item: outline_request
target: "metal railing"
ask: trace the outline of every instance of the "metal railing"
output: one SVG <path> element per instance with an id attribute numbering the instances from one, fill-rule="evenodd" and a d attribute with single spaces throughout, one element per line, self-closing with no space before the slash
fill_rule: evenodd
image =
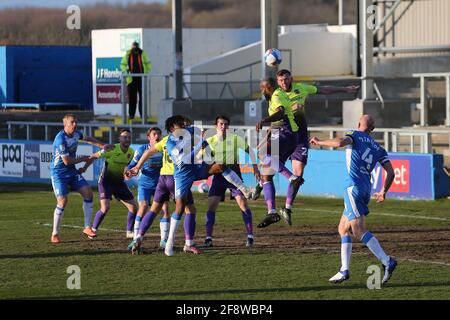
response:
<path id="1" fill-rule="evenodd" d="M 141 77 L 142 81 L 141 82 L 142 110 L 141 119 L 143 126 L 146 122 L 148 112 L 148 108 L 150 104 L 152 95 L 151 90 L 151 78 L 164 78 L 164 87 L 163 98 L 168 100 L 169 96 L 169 80 L 172 75 L 151 74 L 137 73 L 122 73 L 120 76 L 121 90 L 122 120 L 122 124 L 126 124 L 127 111 L 126 107 L 127 103 L 126 95 L 127 87 L 125 79 L 130 76 L 133 77 Z M 137 105 L 141 102 L 137 101 Z"/>
<path id="2" fill-rule="evenodd" d="M 205 99 L 210 99 L 209 88 L 213 85 L 219 86 L 220 90 L 220 94 L 212 99 L 222 99 L 226 88 L 230 91 L 231 99 L 242 98 L 252 98 L 254 83 L 255 82 L 259 83 L 261 77 L 255 78 L 255 73 L 253 69 L 255 65 L 261 66 L 261 60 L 258 60 L 251 63 L 221 72 L 203 72 L 183 73 L 183 76 L 194 77 L 200 77 L 204 79 L 204 81 L 183 81 L 183 87 L 185 92 L 189 99 L 196 98 L 199 97 L 193 97 L 192 92 L 192 85 L 204 85 Z M 218 81 L 215 79 L 212 81 L 209 80 L 213 77 L 223 77 L 238 71 L 243 71 L 248 70 L 248 80 L 230 81 Z M 244 86 L 244 84 L 248 86 L 248 95 L 241 97 L 237 97 L 232 89 L 232 85 Z M 289 54 L 288 62 L 290 71 L 292 68 L 292 49 L 280 49 L 281 52 L 288 52 Z M 191 85 L 191 90 L 187 87 Z M 258 72 L 259 75 L 262 72 Z"/>
<path id="3" fill-rule="evenodd" d="M 450 150 L 450 128 L 435 129 L 397 128 L 375 128 L 374 134 L 381 134 L 382 138 L 378 139 L 387 151 L 394 152 L 407 152 L 432 153 L 434 148 L 440 147 L 444 149 Z M 33 132 L 36 127 L 44 127 L 44 141 L 52 141 L 54 137 L 49 135 L 49 128 L 62 128 L 62 124 L 53 122 L 7 121 L 8 133 L 8 139 L 24 139 L 15 137 L 14 130 L 14 126 L 25 126 L 25 140 L 43 140 L 33 137 Z M 148 129 L 150 125 L 140 124 L 127 125 L 123 124 L 115 124 L 96 122 L 90 123 L 78 123 L 78 127 L 88 136 L 92 136 L 95 129 L 100 128 L 108 128 L 108 143 L 113 143 L 114 132 L 122 128 L 128 128 L 131 132 L 141 130 L 144 132 Z M 309 131 L 311 135 L 325 135 L 330 138 L 335 138 L 338 133 L 344 133 L 352 128 L 332 127 L 309 127 Z M 255 126 L 232 126 L 232 128 L 246 131 L 255 129 Z M 204 125 L 203 128 L 209 129 L 214 127 L 210 125 Z"/>

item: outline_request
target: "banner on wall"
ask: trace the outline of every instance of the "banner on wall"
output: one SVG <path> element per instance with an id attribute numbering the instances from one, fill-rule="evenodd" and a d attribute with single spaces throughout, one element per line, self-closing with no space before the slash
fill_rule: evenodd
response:
<path id="1" fill-rule="evenodd" d="M 390 153 L 389 157 L 394 168 L 395 176 L 392 186 L 388 194 L 389 198 L 416 199 L 435 199 L 449 195 L 449 178 L 444 172 L 442 155 L 428 154 Z M 53 149 L 51 142 L 35 142 L 2 140 L 0 144 L 0 181 L 13 182 L 37 182 L 48 183 L 50 178 L 50 167 Z M 347 177 L 344 151 L 310 150 L 308 162 L 304 175 L 305 181 L 300 190 L 301 195 L 342 197 L 344 181 Z M 82 176 L 94 186 L 101 170 L 103 160 L 96 160 Z M 373 193 L 379 191 L 384 183 L 386 176 L 381 166 L 377 165 L 372 172 L 372 181 Z M 241 165 L 242 176 L 245 184 L 249 186 L 255 186 L 256 182 L 251 165 Z M 278 174 L 274 178 L 275 187 L 278 196 L 285 196 L 289 181 L 284 177 Z M 77 155 L 89 155 L 99 148 L 82 144 L 78 146 Z M 210 185 L 212 181 L 211 177 L 204 181 Z M 286 167 L 291 170 L 291 164 L 288 160 Z M 199 182 L 195 182 L 193 187 L 195 191 Z M 77 169 L 85 164 L 77 164 Z M 131 145 L 134 150 L 139 146 Z"/>
<path id="2" fill-rule="evenodd" d="M 52 159 L 53 151 L 53 146 L 50 144 L 42 144 L 38 145 L 39 150 L 39 173 L 40 173 L 39 177 L 42 179 L 51 179 L 50 171 L 50 167 Z M 94 151 L 92 146 L 88 145 L 79 145 L 77 149 L 77 156 L 91 155 Z M 83 177 L 87 180 L 92 182 L 94 179 L 94 167 L 95 166 L 91 165 L 86 172 L 83 173 Z M 85 164 L 83 163 L 75 165 L 77 169 L 83 166 Z"/>
<path id="3" fill-rule="evenodd" d="M 6 177 L 19 178 L 23 177 L 24 159 L 24 144 L 9 143 L 5 142 L 0 144 L 1 154 L 1 159 L 0 176 Z"/>

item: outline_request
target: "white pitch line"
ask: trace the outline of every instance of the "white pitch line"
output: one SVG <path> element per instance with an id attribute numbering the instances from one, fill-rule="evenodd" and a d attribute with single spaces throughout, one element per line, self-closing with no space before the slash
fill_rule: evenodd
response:
<path id="1" fill-rule="evenodd" d="M 383 213 L 373 212 L 370 214 L 375 215 L 385 216 L 398 217 L 414 219 L 432 220 L 441 221 L 449 221 L 449 219 L 448 218 L 440 217 L 430 217 L 426 216 L 410 215 L 403 214 L 387 213 Z M 323 209 L 315 209 L 304 207 L 299 206 L 297 207 L 300 212 L 305 211 L 317 212 L 328 213 L 340 214 L 343 212 L 341 211 L 335 211 Z M 251 205 L 251 203 L 250 202 L 250 207 L 257 207 L 266 208 L 266 206 L 262 205 Z"/>
<path id="2" fill-rule="evenodd" d="M 390 213 L 384 213 L 372 212 L 373 215 L 389 216 L 396 217 L 412 218 L 428 220 L 447 221 L 449 220 L 447 218 L 439 217 L 432 217 L 413 215 L 398 214 Z M 306 208 L 305 207 L 306 211 L 319 212 L 336 213 L 340 213 L 342 212 L 328 210 L 316 209 L 310 209 Z"/>
<path id="3" fill-rule="evenodd" d="M 118 233 L 125 233 L 125 231 L 123 230 L 113 229 L 101 228 L 100 231 L 106 231 Z M 84 227 L 75 225 L 61 225 L 61 227 L 67 228 L 80 229 L 84 229 Z M 36 224 L 48 227 L 53 227 L 53 225 L 48 223 L 43 223 L 37 222 Z M 148 235 L 153 236 L 158 234 L 155 233 L 146 233 L 146 235 Z"/>

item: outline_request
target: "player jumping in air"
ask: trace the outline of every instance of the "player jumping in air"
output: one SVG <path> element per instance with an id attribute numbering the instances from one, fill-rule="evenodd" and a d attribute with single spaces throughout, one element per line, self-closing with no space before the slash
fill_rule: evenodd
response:
<path id="1" fill-rule="evenodd" d="M 347 178 L 345 182 L 344 195 L 344 203 L 345 207 L 339 225 L 338 230 L 341 237 L 341 266 L 340 271 L 328 280 L 333 283 L 340 283 L 350 278 L 349 267 L 352 245 L 352 235 L 361 240 L 381 262 L 384 269 L 384 276 L 382 280 L 382 284 L 386 283 L 390 278 L 397 265 L 396 260 L 386 254 L 373 234 L 366 229 L 365 218 L 369 212 L 368 206 L 372 188 L 370 180 L 372 171 L 378 161 L 387 173 L 386 180 L 380 192 L 374 195 L 378 202 L 383 202 L 395 176 L 391 163 L 388 158 L 387 152 L 369 135 L 374 128 L 374 119 L 368 115 L 364 115 L 359 119 L 358 130 L 347 132 L 343 138 L 322 141 L 314 136 L 309 142 L 314 145 L 329 147 L 346 147 Z"/>
<path id="2" fill-rule="evenodd" d="M 202 140 L 201 134 L 197 128 L 185 125 L 186 120 L 184 116 L 177 115 L 166 119 L 166 130 L 170 133 L 166 145 L 167 150 L 174 164 L 175 195 L 176 207 L 171 219 L 169 234 L 165 249 L 165 253 L 168 257 L 173 255 L 173 248 L 176 232 L 183 212 L 186 208 L 185 227 L 186 242 L 183 251 L 198 254 L 202 252 L 195 247 L 194 243 L 196 210 L 194 204 L 190 204 L 192 195 L 190 190 L 194 181 L 205 179 L 211 174 L 222 173 L 225 179 L 236 186 L 249 199 L 252 195 L 252 190 L 244 185 L 242 181 L 236 173 L 222 164 L 215 164 L 209 165 L 202 161 L 199 162 L 195 160 L 196 156 L 201 149 L 207 146 L 206 141 Z M 145 152 L 136 166 L 130 170 L 129 175 L 136 175 L 141 168 L 144 162 L 152 155 L 158 151 L 154 146 Z"/>
<path id="3" fill-rule="evenodd" d="M 240 149 L 250 154 L 252 160 L 254 172 L 257 181 L 260 179 L 260 175 L 254 154 L 246 143 L 244 139 L 237 135 L 231 132 L 227 133 L 229 127 L 230 121 L 228 117 L 222 115 L 217 117 L 215 121 L 216 130 L 217 134 L 206 139 L 215 162 L 228 164 L 232 170 L 238 174 L 242 178 L 238 162 L 239 158 L 238 154 Z M 247 200 L 242 193 L 237 187 L 225 180 L 222 174 L 214 174 L 212 184 L 208 196 L 208 208 L 206 214 L 206 238 L 204 244 L 205 247 L 213 247 L 212 237 L 215 220 L 215 216 L 220 202 L 225 196 L 226 189 L 230 190 L 231 194 L 235 199 L 241 211 L 243 220 L 246 228 L 247 236 L 246 246 L 251 247 L 254 242 L 252 220 L 252 213 L 248 205 Z"/>
<path id="4" fill-rule="evenodd" d="M 259 131 L 265 123 L 270 123 L 269 133 L 267 139 L 267 153 L 262 160 L 262 169 L 261 181 L 268 212 L 264 219 L 257 227 L 262 228 L 266 227 L 271 224 L 277 222 L 281 219 L 276 209 L 275 198 L 275 187 L 273 181 L 273 177 L 276 171 L 280 172 L 284 176 L 290 181 L 290 187 L 294 189 L 298 189 L 302 182 L 302 178 L 293 174 L 284 165 L 287 160 L 294 151 L 297 145 L 299 128 L 295 122 L 290 100 L 285 92 L 276 87 L 276 83 L 274 78 L 267 78 L 261 81 L 260 86 L 261 94 L 269 101 L 268 117 L 257 123 L 256 130 Z M 277 155 L 274 147 L 277 143 L 279 147 L 279 154 Z"/>
<path id="5" fill-rule="evenodd" d="M 53 188 L 57 203 L 54 213 L 53 229 L 51 239 L 51 243 L 60 243 L 60 239 L 59 235 L 61 223 L 68 200 L 69 186 L 72 191 L 78 191 L 83 198 L 84 226 L 83 233 L 90 237 L 96 236 L 90 225 L 93 207 L 93 194 L 91 188 L 78 170 L 76 169 L 75 164 L 88 161 L 89 156 L 76 157 L 76 153 L 79 140 L 107 150 L 114 146 L 104 144 L 96 139 L 83 135 L 77 128 L 77 119 L 75 115 L 71 114 L 66 114 L 63 119 L 64 129 L 57 134 L 54 140 L 53 147 L 53 153 L 51 167 L 51 179 Z"/>
<path id="6" fill-rule="evenodd" d="M 100 202 L 100 207 L 95 216 L 92 228 L 96 236 L 97 231 L 100 225 L 109 211 L 112 196 L 121 201 L 128 211 L 128 216 L 132 215 L 136 216 L 136 204 L 133 195 L 124 181 L 124 171 L 132 159 L 134 151 L 130 146 L 131 142 L 131 133 L 129 129 L 121 129 L 119 137 L 119 143 L 115 144 L 113 149 L 109 151 L 102 150 L 93 154 L 83 168 L 84 171 L 95 160 L 101 158 L 106 158 L 98 182 L 98 187 Z"/>
<path id="7" fill-rule="evenodd" d="M 354 93 L 358 90 L 359 86 L 348 86 L 344 87 L 328 86 L 318 86 L 301 83 L 294 83 L 290 71 L 284 69 L 277 72 L 276 77 L 279 88 L 285 92 L 291 101 L 295 121 L 298 127 L 298 143 L 296 148 L 291 156 L 292 164 L 293 174 L 302 178 L 302 182 L 299 186 L 304 183 L 303 175 L 305 166 L 307 165 L 309 142 L 308 132 L 304 106 L 306 100 L 309 95 L 318 94 L 330 94 L 342 92 L 347 93 Z M 291 217 L 293 204 L 298 190 L 289 185 L 286 198 L 285 207 L 280 210 L 280 214 L 286 223 L 292 225 Z"/>

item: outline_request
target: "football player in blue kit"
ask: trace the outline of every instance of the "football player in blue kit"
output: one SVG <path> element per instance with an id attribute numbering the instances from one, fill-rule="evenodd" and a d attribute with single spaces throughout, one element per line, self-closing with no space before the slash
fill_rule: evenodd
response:
<path id="1" fill-rule="evenodd" d="M 359 119 L 358 130 L 346 132 L 345 137 L 322 141 L 315 136 L 309 141 L 312 145 L 328 147 L 346 147 L 347 178 L 344 185 L 344 209 L 338 229 L 341 239 L 341 266 L 340 271 L 328 280 L 333 283 L 341 283 L 349 278 L 349 266 L 352 247 L 352 235 L 364 243 L 382 264 L 384 271 L 384 276 L 382 280 L 382 284 L 386 283 L 390 278 L 397 265 L 397 261 L 385 253 L 377 239 L 366 227 L 365 218 L 369 212 L 368 205 L 370 200 L 372 187 L 370 179 L 372 171 L 378 162 L 383 167 L 387 174 L 384 185 L 380 191 L 374 195 L 378 203 L 383 201 L 395 177 L 394 170 L 386 152 L 369 134 L 374 128 L 374 119 L 369 115 L 364 115 Z"/>

